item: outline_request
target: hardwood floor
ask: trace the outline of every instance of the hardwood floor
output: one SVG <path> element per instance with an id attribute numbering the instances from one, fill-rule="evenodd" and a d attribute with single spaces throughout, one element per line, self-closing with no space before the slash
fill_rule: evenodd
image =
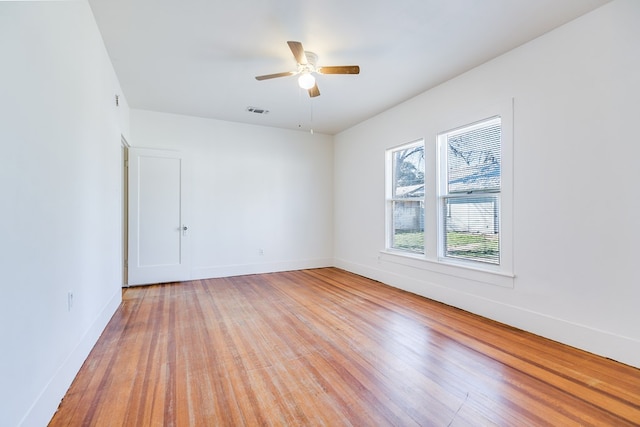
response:
<path id="1" fill-rule="evenodd" d="M 329 268 L 130 288 L 124 291 L 123 302 L 88 358 L 51 421 L 50 426 L 445 426 L 640 425 L 640 370 L 604 359 L 334 268 Z"/>

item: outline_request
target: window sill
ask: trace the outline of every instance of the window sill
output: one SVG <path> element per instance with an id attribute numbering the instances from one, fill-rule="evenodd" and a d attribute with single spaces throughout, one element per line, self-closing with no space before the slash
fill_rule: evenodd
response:
<path id="1" fill-rule="evenodd" d="M 381 250 L 379 258 L 380 262 L 387 262 L 429 271 L 436 273 L 477 282 L 508 288 L 513 288 L 515 275 L 512 273 L 502 271 L 486 269 L 471 266 L 463 262 L 448 261 L 444 261 L 428 258 L 424 255 L 390 250 Z"/>

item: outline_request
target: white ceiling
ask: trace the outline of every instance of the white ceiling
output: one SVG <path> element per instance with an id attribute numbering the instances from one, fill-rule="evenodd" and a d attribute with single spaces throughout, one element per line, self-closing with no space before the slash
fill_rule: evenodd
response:
<path id="1" fill-rule="evenodd" d="M 125 95 L 132 108 L 143 109 L 254 124 L 335 134 L 543 34 L 611 0 L 226 0 L 89 0 Z M 360 75 L 321 75 L 317 77 L 321 96 L 311 99 L 297 85 L 296 76 L 258 81 L 253 76 L 295 70 L 296 63 L 287 45 L 288 40 L 301 41 L 306 49 L 319 55 L 318 65 L 360 65 Z M 263 115 L 246 112 L 248 106 L 267 109 L 270 113 Z"/>

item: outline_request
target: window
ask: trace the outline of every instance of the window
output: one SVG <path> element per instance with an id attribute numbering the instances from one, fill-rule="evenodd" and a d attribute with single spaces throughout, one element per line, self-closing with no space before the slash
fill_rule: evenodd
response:
<path id="1" fill-rule="evenodd" d="M 438 135 L 440 163 L 439 204 L 441 210 L 440 219 L 440 245 L 439 252 L 441 258 L 464 260 L 499 265 L 501 260 L 500 253 L 501 151 L 501 118 L 497 117 Z"/>
<path id="2" fill-rule="evenodd" d="M 392 249 L 417 253 L 424 253 L 424 209 L 425 183 L 424 179 L 425 171 L 424 141 L 417 142 L 405 145 L 387 151 L 387 247 Z"/>
<path id="3" fill-rule="evenodd" d="M 514 287 L 513 222 L 513 164 L 514 134 L 513 124 L 514 98 L 470 107 L 463 105 L 456 111 L 433 115 L 422 127 L 428 134 L 418 141 L 386 150 L 385 198 L 386 206 L 385 229 L 385 245 L 378 258 L 381 263 L 388 262 L 437 274 L 431 280 L 444 283 L 450 278 L 471 284 L 482 283 L 504 287 Z"/>

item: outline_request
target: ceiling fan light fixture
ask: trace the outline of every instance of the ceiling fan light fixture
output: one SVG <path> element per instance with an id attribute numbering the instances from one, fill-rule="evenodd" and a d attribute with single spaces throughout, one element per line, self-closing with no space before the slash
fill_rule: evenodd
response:
<path id="1" fill-rule="evenodd" d="M 299 76 L 298 81 L 299 86 L 303 89 L 311 89 L 315 84 L 315 79 L 313 75 L 307 72 L 304 73 Z"/>

